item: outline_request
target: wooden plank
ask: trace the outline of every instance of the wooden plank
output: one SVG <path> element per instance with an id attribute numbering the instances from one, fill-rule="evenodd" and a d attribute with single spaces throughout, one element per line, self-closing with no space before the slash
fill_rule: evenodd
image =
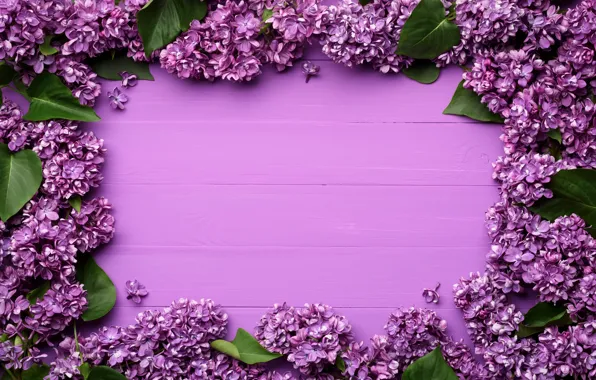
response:
<path id="1" fill-rule="evenodd" d="M 106 142 L 109 152 L 105 169 L 107 184 L 138 184 L 145 183 L 176 184 L 303 184 L 324 185 L 343 184 L 366 185 L 476 185 L 497 186 L 491 177 L 492 169 L 491 163 L 502 150 L 498 140 L 499 129 L 466 123 L 440 124 L 374 123 L 365 125 L 344 123 L 287 121 L 278 123 L 245 122 L 240 124 L 232 123 L 208 123 L 182 124 L 176 121 L 168 124 L 151 124 L 144 126 L 126 123 L 128 116 L 122 123 L 117 120 L 103 121 L 98 133 Z M 118 144 L 129 140 L 132 144 Z"/>
<path id="2" fill-rule="evenodd" d="M 101 192 L 116 206 L 114 214 L 117 220 L 117 234 L 111 246 L 130 245 L 155 246 L 299 246 L 322 247 L 489 247 L 483 220 L 486 209 L 498 198 L 495 187 L 468 186 L 298 186 L 223 185 L 219 186 L 152 184 L 126 185 L 102 185 Z"/>

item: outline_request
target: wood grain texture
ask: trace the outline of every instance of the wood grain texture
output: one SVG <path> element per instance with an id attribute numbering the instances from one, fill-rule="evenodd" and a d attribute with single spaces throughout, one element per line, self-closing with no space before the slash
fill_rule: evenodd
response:
<path id="1" fill-rule="evenodd" d="M 160 308 L 180 297 L 211 298 L 224 305 L 230 316 L 230 330 L 242 327 L 251 330 L 269 305 L 285 301 L 297 306 L 307 302 L 324 302 L 335 306 L 351 320 L 358 339 L 366 341 L 381 330 L 391 311 L 400 306 L 424 306 L 436 309 L 449 323 L 451 333 L 458 338 L 466 337 L 465 328 L 451 298 L 451 285 L 471 271 L 482 270 L 489 243 L 484 226 L 484 213 L 497 199 L 497 188 L 491 177 L 491 164 L 502 151 L 499 126 L 477 123 L 460 117 L 441 115 L 462 76 L 459 68 L 446 69 L 432 86 L 421 85 L 402 76 L 383 75 L 367 69 L 350 69 L 328 62 L 314 49 L 306 55 L 321 63 L 321 75 L 306 84 L 300 69 L 278 74 L 269 69 L 253 84 L 201 83 L 179 80 L 153 66 L 154 82 L 143 82 L 126 92 L 130 99 L 125 112 L 111 111 L 104 96 L 98 106 L 102 122 L 86 126 L 103 139 L 108 149 L 104 183 L 96 193 L 110 198 L 118 224 L 115 240 L 99 252 L 96 258 L 118 287 L 117 307 L 103 323 L 129 324 L 143 307 Z M 135 278 L 147 285 L 150 294 L 139 308 L 125 299 L 124 281 Z M 441 281 L 439 305 L 425 305 L 421 289 L 432 286 Z M 105 83 L 104 93 L 118 84 Z"/>

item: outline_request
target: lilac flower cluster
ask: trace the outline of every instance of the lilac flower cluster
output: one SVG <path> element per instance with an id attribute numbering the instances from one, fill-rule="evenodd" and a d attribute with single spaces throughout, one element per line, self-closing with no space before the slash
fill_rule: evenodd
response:
<path id="1" fill-rule="evenodd" d="M 114 232 L 114 220 L 110 213 L 111 205 L 102 197 L 83 201 L 79 212 L 75 210 L 68 204 L 68 199 L 75 196 L 83 196 L 102 181 L 100 169 L 105 151 L 102 141 L 91 132 L 82 132 L 76 123 L 62 121 L 28 122 L 21 119 L 22 112 L 15 103 L 6 99 L 0 110 L 0 142 L 8 144 L 9 150 L 33 149 L 42 160 L 43 180 L 40 190 L 23 209 L 6 223 L 0 222 L 0 331 L 4 334 L 0 348 L 0 361 L 6 368 L 25 369 L 46 355 L 40 355 L 37 346 L 63 330 L 82 315 L 87 306 L 86 293 L 75 278 L 76 253 L 85 254 L 110 240 Z M 40 298 L 31 302 L 25 298 L 30 291 L 47 284 L 48 289 Z"/>
<path id="2" fill-rule="evenodd" d="M 409 58 L 395 54 L 401 31 L 405 22 L 420 0 L 376 0 L 364 6 L 350 0 L 342 0 L 336 5 L 329 6 L 324 16 L 324 21 L 321 26 L 320 36 L 323 52 L 335 62 L 351 67 L 365 63 L 370 63 L 375 69 L 384 73 L 391 72 L 398 72 L 410 65 L 414 61 Z"/>
<path id="3" fill-rule="evenodd" d="M 210 79 L 220 78 L 235 81 L 249 81 L 261 73 L 261 66 L 266 63 L 272 63 L 281 71 L 290 66 L 302 56 L 304 47 L 310 37 L 318 30 L 324 9 L 317 0 L 275 1 L 270 3 L 259 0 L 237 1 L 229 0 L 218 4 L 202 22 L 194 21 L 188 31 L 184 33 L 175 41 L 164 48 L 160 54 L 160 64 L 170 73 L 175 73 L 179 78 Z"/>
<path id="4" fill-rule="evenodd" d="M 267 371 L 261 366 L 248 366 L 210 348 L 210 341 L 226 338 L 228 317 L 221 308 L 210 300 L 190 301 L 186 299 L 179 299 L 163 310 L 155 311 L 144 311 L 137 316 L 134 324 L 127 327 L 105 327 L 87 337 L 78 337 L 78 344 L 70 337 L 61 342 L 57 350 L 57 357 L 51 367 L 50 380 L 67 379 L 83 379 L 78 368 L 84 362 L 94 365 L 108 365 L 124 373 L 128 379 L 174 379 L 185 378 L 193 380 L 225 380 L 229 379 L 248 380 L 283 380 L 290 379 L 290 375 Z"/>

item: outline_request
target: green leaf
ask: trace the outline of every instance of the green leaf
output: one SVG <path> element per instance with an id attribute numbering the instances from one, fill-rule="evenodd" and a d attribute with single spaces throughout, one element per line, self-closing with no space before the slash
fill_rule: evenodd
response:
<path id="1" fill-rule="evenodd" d="M 540 302 L 529 310 L 524 317 L 523 324 L 528 327 L 544 327 L 562 319 L 567 315 L 567 311 L 566 307 L 546 302 Z"/>
<path id="2" fill-rule="evenodd" d="M 69 198 L 68 200 L 69 204 L 78 212 L 80 212 L 81 211 L 82 199 L 79 195 L 74 195 Z"/>
<path id="3" fill-rule="evenodd" d="M 27 370 L 24 370 L 21 375 L 21 380 L 42 380 L 48 375 L 50 371 L 50 367 L 47 365 L 41 365 L 35 364 Z"/>
<path id="4" fill-rule="evenodd" d="M 548 133 L 549 139 L 550 137 L 553 141 L 554 140 L 560 144 L 562 143 L 562 135 L 560 130 L 556 129 L 550 129 Z"/>
<path id="5" fill-rule="evenodd" d="M 526 338 L 544 331 L 544 327 L 528 327 L 522 324 L 521 323 L 518 327 L 518 332 L 517 330 L 516 336 L 519 338 Z"/>
<path id="6" fill-rule="evenodd" d="M 90 254 L 79 255 L 76 267 L 76 276 L 78 281 L 82 283 L 84 288 L 87 292 L 88 307 L 81 317 L 85 321 L 91 321 L 96 320 L 104 316 L 114 307 L 116 299 L 116 291 L 113 283 L 106 273 L 99 267 Z"/>
<path id="7" fill-rule="evenodd" d="M 124 71 L 137 76 L 139 80 L 154 80 L 147 62 L 137 62 L 126 56 L 126 54 L 118 54 L 112 57 L 112 53 L 107 53 L 93 59 L 89 63 L 95 73 L 100 77 L 111 80 L 121 80 L 121 76 L 120 73 Z"/>
<path id="8" fill-rule="evenodd" d="M 88 380 L 91 369 L 90 365 L 88 363 L 84 363 L 80 366 L 79 367 L 79 371 L 85 380 Z"/>
<path id="9" fill-rule="evenodd" d="M 544 185 L 553 192 L 553 198 L 543 198 L 530 207 L 530 210 L 548 220 L 553 221 L 557 218 L 563 216 L 570 215 L 574 213 L 580 216 L 591 227 L 586 229 L 596 238 L 596 171 L 588 169 L 575 169 L 571 170 L 563 170 L 552 176 L 550 182 Z"/>
<path id="10" fill-rule="evenodd" d="M 88 375 L 87 380 L 128 380 L 125 376 L 117 371 L 109 367 L 105 366 L 98 366 L 93 368 L 92 368 Z"/>
<path id="11" fill-rule="evenodd" d="M 524 317 L 523 324 L 520 324 L 516 335 L 521 338 L 524 338 L 544 331 L 545 327 L 552 326 L 568 326 L 574 323 L 573 322 L 567 312 L 566 307 L 545 302 L 540 302 L 529 310 Z"/>
<path id="12" fill-rule="evenodd" d="M 18 212 L 36 193 L 40 186 L 42 181 L 42 168 L 41 161 L 35 152 L 31 150 L 22 150 L 16 153 L 12 153 L 6 144 L 0 144 L 0 218 L 5 222 L 12 216 Z"/>
<path id="13" fill-rule="evenodd" d="M 148 3 L 138 12 L 137 17 L 138 30 L 142 40 L 146 56 L 149 57 L 153 51 L 163 47 L 174 40 L 180 33 L 189 29 L 190 23 L 194 20 L 202 20 L 205 16 L 207 12 L 207 3 L 203 1 L 191 0 L 153 0 Z"/>
<path id="14" fill-rule="evenodd" d="M 418 359 L 407 367 L 402 377 L 402 380 L 458 380 L 459 378 L 445 360 L 442 354 L 440 346 L 426 355 Z"/>
<path id="15" fill-rule="evenodd" d="M 503 123 L 504 120 L 498 115 L 491 112 L 485 104 L 481 103 L 480 97 L 472 90 L 464 88 L 463 85 L 464 81 L 462 80 L 459 84 L 452 98 L 450 103 L 443 112 L 443 114 L 448 114 L 466 116 L 473 119 L 486 122 Z"/>
<path id="16" fill-rule="evenodd" d="M 406 56 L 417 59 L 434 59 L 443 53 L 449 50 L 460 42 L 460 31 L 456 24 L 446 18 L 446 11 L 441 0 L 421 0 L 405 23 L 403 27 L 398 45 L 397 54 Z"/>
<path id="17" fill-rule="evenodd" d="M 44 43 L 39 46 L 39 49 L 41 53 L 45 56 L 49 56 L 57 53 L 59 49 L 57 49 L 51 45 L 52 39 L 55 37 L 51 35 L 47 36 L 45 36 L 44 41 Z"/>
<path id="18" fill-rule="evenodd" d="M 35 78 L 27 90 L 27 94 L 31 99 L 31 104 L 28 112 L 24 117 L 25 120 L 34 121 L 42 121 L 52 119 L 60 119 L 86 121 L 98 121 L 100 119 L 92 108 L 80 104 L 78 99 L 73 96 L 70 89 L 63 84 L 58 76 L 46 72 L 39 75 Z"/>
<path id="19" fill-rule="evenodd" d="M 430 84 L 434 82 L 438 79 L 440 73 L 440 69 L 432 61 L 426 60 L 416 60 L 413 65 L 404 70 L 404 74 L 409 78 L 423 84 Z"/>
<path id="20" fill-rule="evenodd" d="M 26 296 L 26 298 L 29 302 L 31 305 L 35 304 L 38 300 L 43 298 L 46 293 L 50 288 L 51 282 L 46 280 L 38 287 L 29 292 Z"/>
<path id="21" fill-rule="evenodd" d="M 363 6 L 364 6 L 370 3 L 371 2 L 373 1 L 371 0 L 359 0 L 359 4 Z"/>
<path id="22" fill-rule="evenodd" d="M 342 373 L 344 373 L 346 370 L 346 364 L 344 360 L 344 359 L 339 356 L 336 357 L 335 365 L 338 370 Z"/>
<path id="23" fill-rule="evenodd" d="M 10 66 L 8 65 L 4 62 L 0 62 L 0 88 L 6 86 L 12 82 L 16 75 L 16 71 Z"/>
<path id="24" fill-rule="evenodd" d="M 250 365 L 258 363 L 265 363 L 283 356 L 276 353 L 272 353 L 263 348 L 255 338 L 244 329 L 239 328 L 233 341 L 229 342 L 224 340 L 216 340 L 211 343 L 211 347 L 216 350 L 228 355 L 238 360 Z"/>

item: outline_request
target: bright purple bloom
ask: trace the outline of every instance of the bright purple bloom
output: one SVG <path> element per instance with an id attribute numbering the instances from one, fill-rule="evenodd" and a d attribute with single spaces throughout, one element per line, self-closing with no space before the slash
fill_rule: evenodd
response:
<path id="1" fill-rule="evenodd" d="M 128 98 L 125 94 L 121 92 L 120 88 L 116 87 L 113 91 L 107 93 L 110 100 L 110 104 L 112 108 L 122 110 L 126 109 L 124 104 L 128 102 Z"/>
<path id="2" fill-rule="evenodd" d="M 148 295 L 148 291 L 146 290 L 145 286 L 140 283 L 136 280 L 127 280 L 126 285 L 127 299 L 131 300 L 137 304 L 141 303 L 141 299 Z"/>

